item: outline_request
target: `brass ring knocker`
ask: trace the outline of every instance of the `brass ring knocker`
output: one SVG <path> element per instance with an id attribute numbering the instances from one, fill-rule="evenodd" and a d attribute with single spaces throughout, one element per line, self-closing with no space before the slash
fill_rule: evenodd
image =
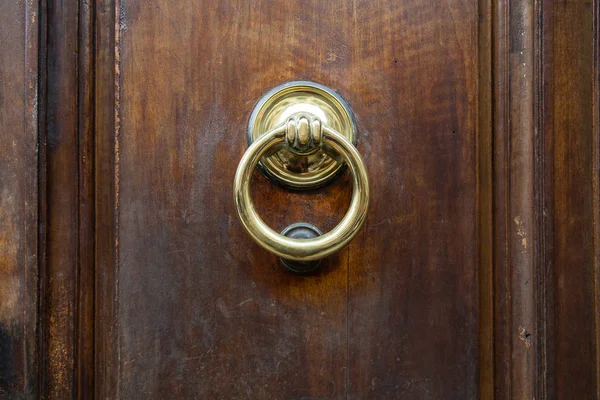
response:
<path id="1" fill-rule="evenodd" d="M 265 249 L 284 259 L 298 261 L 310 261 L 322 259 L 338 251 L 351 241 L 365 221 L 369 200 L 369 186 L 367 172 L 361 157 L 357 150 L 342 134 L 322 124 L 316 115 L 300 114 L 289 118 L 287 122 L 271 130 L 256 140 L 247 150 L 239 163 L 234 182 L 234 197 L 238 214 L 243 226 L 254 240 Z M 295 239 L 279 234 L 266 225 L 255 210 L 250 192 L 250 184 L 253 171 L 263 156 L 284 144 L 288 150 L 300 154 L 308 154 L 322 149 L 335 158 L 341 156 L 348 166 L 353 176 L 353 191 L 352 200 L 347 213 L 340 223 L 331 231 L 320 236 L 309 239 Z"/>

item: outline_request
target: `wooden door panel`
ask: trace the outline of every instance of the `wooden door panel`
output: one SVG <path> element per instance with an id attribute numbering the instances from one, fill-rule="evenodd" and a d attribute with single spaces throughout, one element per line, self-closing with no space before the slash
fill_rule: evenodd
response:
<path id="1" fill-rule="evenodd" d="M 359 146 L 365 156 L 372 180 L 373 200 L 366 225 L 361 233 L 349 247 L 348 339 L 349 343 L 349 398 L 441 398 L 450 393 L 457 398 L 476 397 L 478 374 L 477 314 L 477 245 L 476 130 L 477 90 L 477 10 L 474 3 L 446 2 L 440 7 L 431 7 L 428 3 L 416 1 L 373 6 L 373 17 L 358 17 L 362 21 L 376 21 L 369 44 L 352 43 L 356 52 L 372 55 L 357 67 L 364 71 L 357 80 L 361 90 L 347 94 L 360 122 L 361 139 Z M 368 94 L 370 83 L 380 81 L 377 93 Z"/>
<path id="2" fill-rule="evenodd" d="M 138 393 L 163 397 L 171 393 L 216 398 L 272 398 L 439 397 L 451 391 L 459 397 L 474 397 L 477 391 L 476 216 L 476 7 L 456 1 L 435 9 L 424 3 L 278 2 L 247 3 L 133 2 L 120 4 L 118 138 L 118 310 L 119 394 L 128 399 Z M 236 219 L 231 187 L 237 163 L 246 147 L 245 128 L 249 114 L 262 93 L 280 83 L 298 79 L 313 80 L 334 88 L 351 104 L 358 120 L 359 144 L 372 180 L 373 201 L 364 231 L 316 277 L 296 277 L 282 271 L 275 258 L 251 242 Z M 285 191 L 272 189 L 266 179 L 256 178 L 255 189 L 264 217 L 278 230 L 302 218 L 318 224 L 342 218 L 348 199 L 336 194 L 344 185 L 321 190 L 313 200 L 308 193 L 284 201 Z M 263 192 L 283 194 L 262 197 Z"/>

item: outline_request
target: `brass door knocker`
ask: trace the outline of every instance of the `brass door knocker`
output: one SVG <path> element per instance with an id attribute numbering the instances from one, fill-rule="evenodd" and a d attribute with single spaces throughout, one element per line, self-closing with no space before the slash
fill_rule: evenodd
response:
<path id="1" fill-rule="evenodd" d="M 364 223 L 369 203 L 369 184 L 366 168 L 360 155 L 352 142 L 356 140 L 356 129 L 349 107 L 337 94 L 321 85 L 309 82 L 292 82 L 273 89 L 257 104 L 250 119 L 248 134 L 250 145 L 239 163 L 234 182 L 234 197 L 238 215 L 244 227 L 254 240 L 265 249 L 282 258 L 285 267 L 295 272 L 308 272 L 317 268 L 319 260 L 338 251 L 349 243 Z M 281 234 L 276 232 L 266 225 L 255 210 L 250 193 L 251 174 L 257 165 L 268 178 L 295 189 L 308 189 L 321 186 L 329 182 L 348 166 L 353 176 L 353 193 L 348 212 L 339 224 L 331 231 L 323 234 L 313 225 L 301 223 L 287 227 Z"/>

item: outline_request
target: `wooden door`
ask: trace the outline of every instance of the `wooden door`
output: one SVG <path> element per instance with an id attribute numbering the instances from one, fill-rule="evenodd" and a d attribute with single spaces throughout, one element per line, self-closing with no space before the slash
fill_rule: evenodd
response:
<path id="1" fill-rule="evenodd" d="M 75 0 L 20 1 L 0 4 L 0 134 L 2 138 L 0 308 L 0 398 L 226 399 L 600 399 L 600 280 L 600 156 L 598 70 L 598 2 L 459 1 L 261 1 Z M 237 218 L 231 189 L 237 165 L 246 148 L 246 129 L 251 111 L 263 94 L 277 85 L 294 80 L 314 81 L 332 88 L 349 103 L 357 120 L 358 144 L 371 180 L 371 203 L 365 225 L 350 245 L 326 260 L 320 272 L 305 277 L 291 274 L 246 234 Z M 278 187 L 255 171 L 252 191 L 261 217 L 276 230 L 303 220 L 329 231 L 343 216 L 350 202 L 352 181 L 348 173 L 322 189 L 298 193 Z"/>

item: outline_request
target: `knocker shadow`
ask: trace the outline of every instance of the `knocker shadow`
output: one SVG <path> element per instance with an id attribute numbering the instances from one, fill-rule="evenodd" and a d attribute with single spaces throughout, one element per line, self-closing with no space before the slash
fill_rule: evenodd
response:
<path id="1" fill-rule="evenodd" d="M 340 263 L 343 261 L 342 258 L 339 253 L 327 257 L 323 259 L 311 262 L 298 262 L 281 259 L 278 259 L 278 268 L 281 269 L 287 273 L 300 277 L 324 277 L 333 272 L 335 269 L 340 267 Z"/>

